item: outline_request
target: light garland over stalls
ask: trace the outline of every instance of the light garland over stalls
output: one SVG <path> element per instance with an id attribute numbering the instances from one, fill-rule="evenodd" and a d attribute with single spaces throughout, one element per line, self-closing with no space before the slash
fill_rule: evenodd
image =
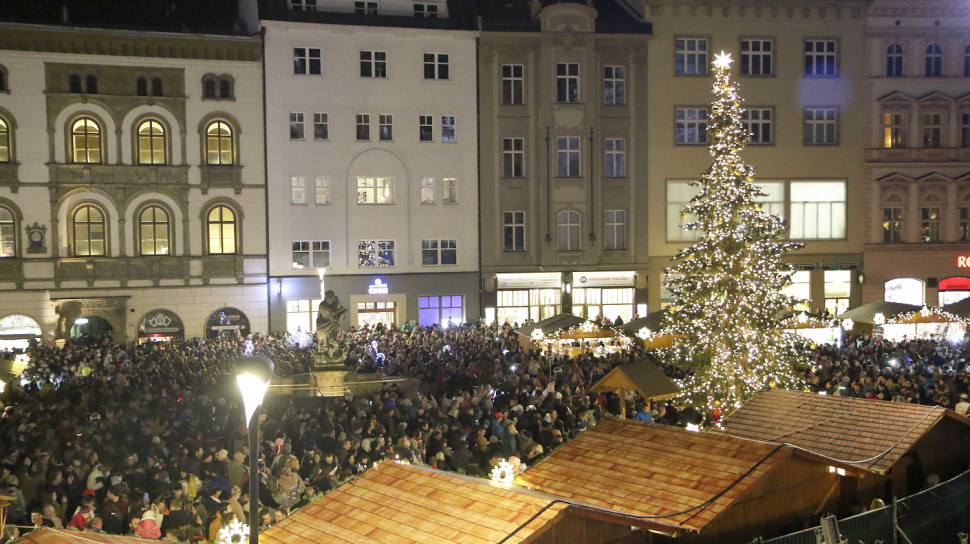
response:
<path id="1" fill-rule="evenodd" d="M 228 525 L 224 526 L 219 530 L 217 542 L 221 544 L 247 544 L 250 532 L 249 526 L 237 519 L 233 519 Z"/>
<path id="2" fill-rule="evenodd" d="M 781 293 L 791 281 L 792 268 L 780 260 L 784 254 L 800 248 L 800 244 L 784 242 L 785 226 L 782 219 L 762 209 L 759 199 L 766 198 L 764 192 L 753 184 L 754 170 L 738 156 L 748 140 L 748 134 L 742 122 L 741 98 L 730 74 L 731 56 L 722 51 L 714 61 L 714 100 L 709 118 L 710 153 L 714 160 L 702 179 L 694 183 L 701 191 L 682 211 L 694 220 L 684 227 L 700 233 L 697 243 L 680 251 L 674 258 L 667 285 L 676 301 L 668 308 L 665 333 L 676 335 L 674 345 L 666 353 L 673 363 L 693 371 L 682 383 L 683 397 L 700 411 L 709 415 L 730 413 L 756 392 L 771 387 L 805 389 L 795 374 L 793 366 L 806 363 L 804 354 L 795 348 L 795 336 L 782 330 L 775 317 L 779 312 L 793 306 L 794 299 Z"/>

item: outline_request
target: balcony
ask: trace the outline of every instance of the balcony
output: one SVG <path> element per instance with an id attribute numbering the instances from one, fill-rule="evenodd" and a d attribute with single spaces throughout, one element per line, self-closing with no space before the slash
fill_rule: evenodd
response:
<path id="1" fill-rule="evenodd" d="M 203 165 L 199 167 L 201 175 L 200 180 L 200 187 L 202 194 L 207 194 L 210 188 L 232 188 L 236 194 L 240 194 L 242 190 L 242 167 L 233 165 L 223 166 L 217 166 Z"/>

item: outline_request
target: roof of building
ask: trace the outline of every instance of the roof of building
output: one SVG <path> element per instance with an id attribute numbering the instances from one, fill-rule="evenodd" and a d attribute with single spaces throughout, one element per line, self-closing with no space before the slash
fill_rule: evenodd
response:
<path id="1" fill-rule="evenodd" d="M 471 30 L 476 28 L 476 2 L 467 0 L 447 0 L 448 17 L 418 17 L 401 15 L 375 14 L 359 14 L 352 12 L 327 11 L 325 6 L 319 5 L 316 10 L 291 10 L 288 0 L 259 0 L 259 17 L 264 20 L 378 27 L 421 28 L 444 30 Z"/>
<path id="2" fill-rule="evenodd" d="M 970 425 L 970 421 L 944 408 L 847 397 L 821 395 L 805 392 L 772 389 L 757 394 L 722 421 L 721 430 L 730 435 L 769 442 L 791 444 L 812 452 L 876 473 L 885 473 L 933 427 L 944 417 L 953 417 Z"/>
<path id="3" fill-rule="evenodd" d="M 646 316 L 634 319 L 621 326 L 621 329 L 633 336 L 637 335 L 642 328 L 646 328 L 655 333 L 660 331 L 668 310 L 663 309 L 652 313 Z"/>
<path id="4" fill-rule="evenodd" d="M 145 544 L 149 542 L 158 542 L 158 540 L 138 537 L 117 535 L 70 530 L 56 529 L 44 527 L 22 535 L 16 542 L 20 544 L 32 543 L 41 544 Z"/>
<path id="5" fill-rule="evenodd" d="M 652 33 L 652 26 L 626 2 L 622 0 L 541 0 L 542 7 L 563 3 L 576 3 L 590 5 L 597 11 L 595 27 L 597 33 L 648 34 Z M 482 31 L 507 31 L 538 32 L 540 28 L 539 20 L 532 17 L 532 0 L 479 0 L 479 15 L 482 19 Z"/>
<path id="6" fill-rule="evenodd" d="M 486 544 L 502 540 L 534 515 L 540 514 L 505 542 L 529 543 L 557 519 L 568 505 L 561 503 L 551 504 L 554 499 L 529 490 L 503 487 L 487 481 L 425 468 L 385 461 L 259 534 L 262 544 L 310 544 L 319 542 L 357 544 L 439 544 L 443 542 L 458 544 Z"/>
<path id="7" fill-rule="evenodd" d="M 619 419 L 608 419 L 558 449 L 519 476 L 515 483 L 585 504 L 635 516 L 653 516 L 652 520 L 628 518 L 630 523 L 661 531 L 676 532 L 684 530 L 700 531 L 742 496 L 750 487 L 791 456 L 794 449 L 717 433 L 692 432 L 678 427 Z"/>
<path id="8" fill-rule="evenodd" d="M 64 26 L 175 32 L 193 32 L 227 34 L 239 34 L 236 24 L 238 17 L 237 0 L 177 0 L 132 2 L 128 0 L 3 0 L 0 4 L 0 21 L 8 22 Z"/>
<path id="9" fill-rule="evenodd" d="M 591 387 L 590 391 L 610 391 L 620 388 L 630 390 L 636 390 L 644 399 L 659 400 L 670 398 L 680 393 L 680 388 L 654 363 L 645 359 L 641 359 L 632 363 L 619 365 L 614 368 Z"/>

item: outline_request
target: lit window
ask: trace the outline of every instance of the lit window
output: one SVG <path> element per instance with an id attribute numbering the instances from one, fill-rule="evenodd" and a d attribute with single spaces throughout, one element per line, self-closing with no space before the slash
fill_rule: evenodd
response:
<path id="1" fill-rule="evenodd" d="M 102 162 L 101 147 L 101 132 L 100 128 L 94 120 L 90 118 L 82 118 L 75 121 L 72 126 L 73 162 L 85 164 L 98 164 Z"/>
<path id="2" fill-rule="evenodd" d="M 138 162 L 142 165 L 159 165 L 166 164 L 166 136 L 164 128 L 161 123 L 155 120 L 149 120 L 141 123 L 138 128 Z"/>
<path id="3" fill-rule="evenodd" d="M 434 204 L 435 196 L 435 180 L 432 178 L 423 178 L 421 181 L 421 204 Z"/>
<path id="4" fill-rule="evenodd" d="M 296 205 L 305 205 L 307 202 L 306 187 L 306 178 L 302 176 L 293 176 L 291 179 L 291 204 Z"/>
<path id="5" fill-rule="evenodd" d="M 669 180 L 667 184 L 666 207 L 666 239 L 671 242 L 690 241 L 697 240 L 700 232 L 696 230 L 687 230 L 685 227 L 695 220 L 692 216 L 684 212 L 685 206 L 691 202 L 699 193 L 699 188 L 690 181 L 682 180 Z"/>
<path id="6" fill-rule="evenodd" d="M 17 227 L 14 213 L 9 209 L 5 207 L 0 207 L 0 258 L 8 258 L 17 256 Z"/>
<path id="7" fill-rule="evenodd" d="M 790 188 L 791 207 L 790 214 L 790 237 L 794 239 L 840 239 L 846 236 L 846 181 L 791 181 Z"/>
<path id="8" fill-rule="evenodd" d="M 921 242 L 934 243 L 941 241 L 940 232 L 941 216 L 939 207 L 923 207 L 921 210 Z"/>
<path id="9" fill-rule="evenodd" d="M 235 212 L 227 206 L 223 205 L 212 207 L 207 216 L 208 248 L 208 254 L 233 254 L 237 253 L 236 218 Z"/>
<path id="10" fill-rule="evenodd" d="M 74 256 L 106 256 L 106 226 L 103 212 L 98 208 L 92 205 L 82 205 L 75 210 L 72 219 Z"/>
<path id="11" fill-rule="evenodd" d="M 161 206 L 151 205 L 144 208 L 139 215 L 139 235 L 141 254 L 145 256 L 166 255 L 171 254 L 170 239 L 169 215 Z"/>
<path id="12" fill-rule="evenodd" d="M 234 160 L 232 129 L 228 124 L 222 121 L 217 121 L 208 125 L 206 132 L 206 164 L 211 165 L 232 165 Z"/>
<path id="13" fill-rule="evenodd" d="M 369 240 L 358 242 L 358 267 L 391 267 L 395 266 L 395 242 L 386 240 Z"/>
<path id="14" fill-rule="evenodd" d="M 316 176 L 315 181 L 315 205 L 329 205 L 331 202 L 329 178 L 322 176 Z"/>
<path id="15" fill-rule="evenodd" d="M 442 116 L 441 135 L 441 142 L 452 143 L 456 141 L 455 130 L 455 116 Z"/>
<path id="16" fill-rule="evenodd" d="M 442 204 L 449 205 L 457 204 L 457 178 L 443 178 L 443 193 Z"/>
<path id="17" fill-rule="evenodd" d="M 905 134 L 904 117 L 902 113 L 883 113 L 883 144 L 885 148 L 898 148 L 905 147 Z"/>
<path id="18" fill-rule="evenodd" d="M 883 234 L 883 243 L 897 243 L 902 242 L 902 209 L 898 207 L 883 208 L 883 220 L 882 224 Z"/>
<path id="19" fill-rule="evenodd" d="M 385 205 L 388 204 L 394 204 L 393 179 L 386 178 L 357 177 L 357 203 L 362 205 L 377 204 Z"/>
<path id="20" fill-rule="evenodd" d="M 5 119 L 0 118 L 0 163 L 7 163 L 12 161 L 11 142 L 11 135 L 10 126 Z"/>

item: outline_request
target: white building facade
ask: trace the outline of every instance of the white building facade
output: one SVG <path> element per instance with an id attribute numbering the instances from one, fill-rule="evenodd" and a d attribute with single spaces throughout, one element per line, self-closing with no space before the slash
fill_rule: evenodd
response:
<path id="1" fill-rule="evenodd" d="M 336 7 L 315 3 L 312 7 L 280 1 L 267 3 L 260 14 L 265 46 L 266 115 L 270 265 L 270 330 L 311 331 L 322 291 L 333 290 L 348 310 L 346 326 L 415 322 L 424 325 L 460 323 L 479 316 L 476 78 L 476 40 L 473 32 L 451 28 L 444 2 L 434 17 L 326 12 Z"/>
<path id="2" fill-rule="evenodd" d="M 126 32 L 2 23 L 0 35 L 0 341 L 109 334 L 118 340 L 210 336 L 225 331 L 266 330 L 266 254 L 260 48 L 258 39 L 213 35 Z"/>

